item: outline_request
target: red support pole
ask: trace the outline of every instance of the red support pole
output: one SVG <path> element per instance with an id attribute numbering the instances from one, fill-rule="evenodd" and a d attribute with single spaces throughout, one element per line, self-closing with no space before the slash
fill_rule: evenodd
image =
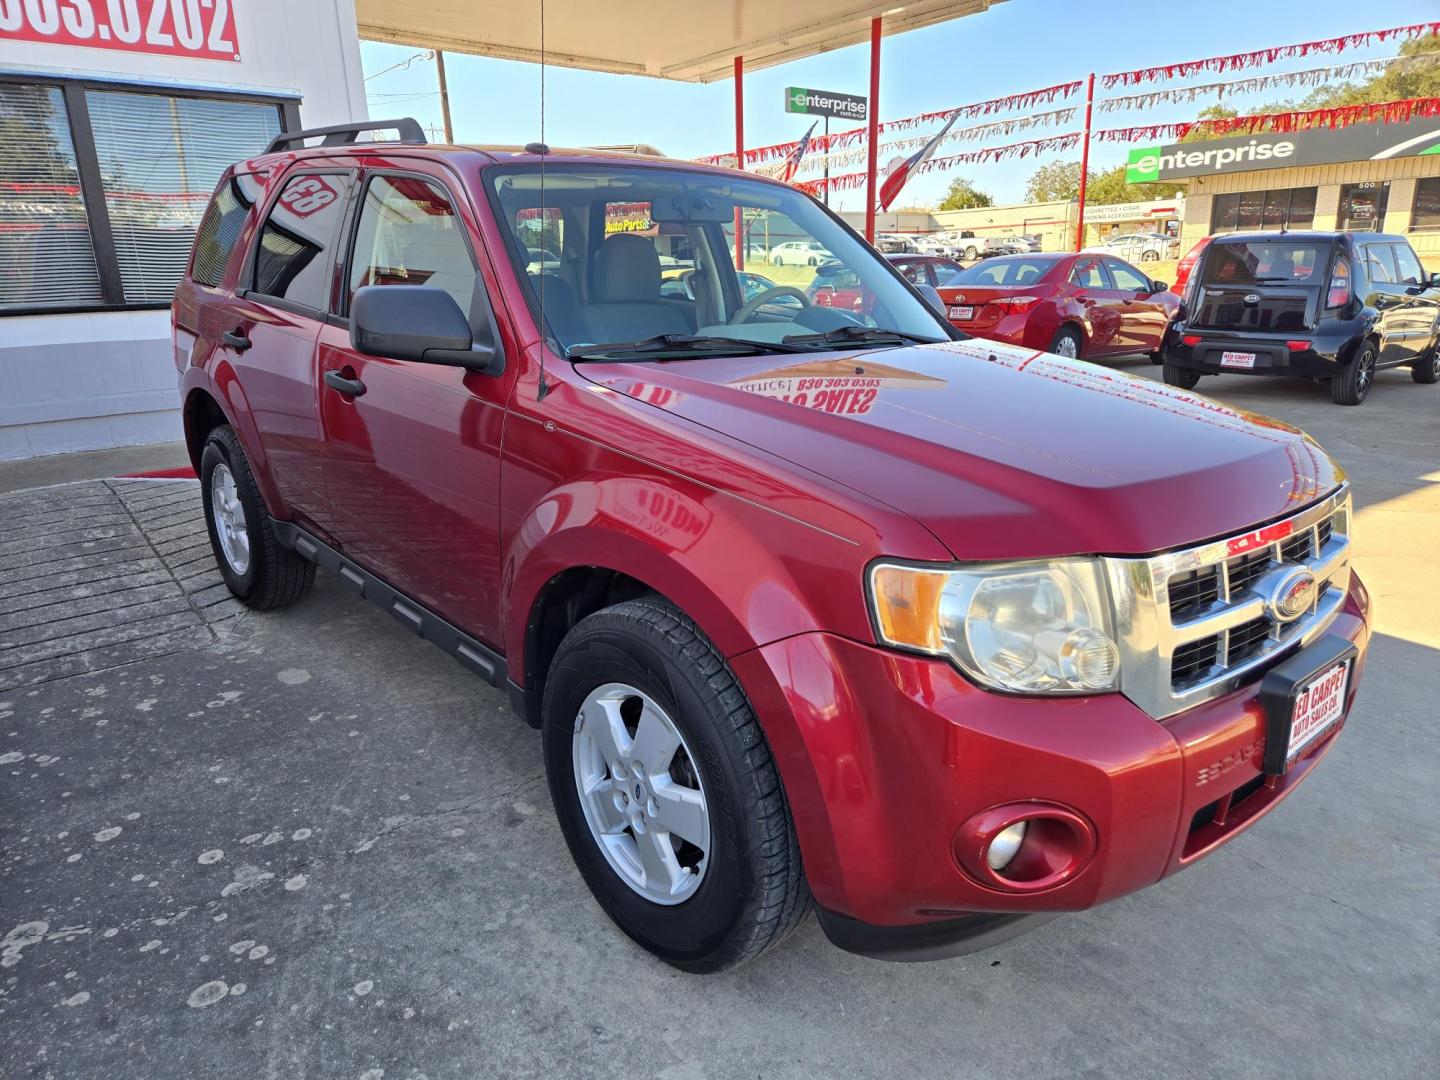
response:
<path id="1" fill-rule="evenodd" d="M 872 244 L 875 236 L 876 212 L 878 193 L 877 181 L 878 167 L 878 124 L 880 81 L 880 59 L 882 18 L 877 16 L 871 21 L 870 81 L 868 111 L 868 140 L 865 225 L 865 239 Z"/>
<path id="2" fill-rule="evenodd" d="M 744 169 L 743 78 L 743 56 L 736 55 L 734 60 L 736 156 L 738 169 Z M 734 214 L 735 261 L 737 270 L 743 272 L 745 268 L 743 217 L 741 210 L 737 204 Z"/>
<path id="3" fill-rule="evenodd" d="M 1095 76 L 1093 72 L 1088 77 L 1081 169 L 1078 194 L 1078 211 L 1075 250 L 1078 251 L 1084 248 L 1084 228 L 1088 174 L 1088 164 L 1091 137 Z"/>

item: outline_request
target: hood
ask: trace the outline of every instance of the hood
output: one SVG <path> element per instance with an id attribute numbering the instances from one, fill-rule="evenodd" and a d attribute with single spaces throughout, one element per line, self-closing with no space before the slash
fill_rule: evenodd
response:
<path id="1" fill-rule="evenodd" d="M 807 356 L 697 359 L 644 363 L 587 363 L 576 369 L 592 382 L 728 435 L 920 520 L 959 559 L 998 559 L 1093 553 L 1144 554 L 1235 533 L 1298 509 L 1336 487 L 1343 473 L 1307 435 L 1291 426 L 1138 376 L 995 342 L 972 340 L 934 345 Z"/>

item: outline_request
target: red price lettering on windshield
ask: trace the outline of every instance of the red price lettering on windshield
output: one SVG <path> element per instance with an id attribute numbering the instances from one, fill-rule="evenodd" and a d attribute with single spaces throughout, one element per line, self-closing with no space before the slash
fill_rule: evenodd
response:
<path id="1" fill-rule="evenodd" d="M 241 58 L 230 0 L 0 0 L 0 39 L 238 62 Z"/>

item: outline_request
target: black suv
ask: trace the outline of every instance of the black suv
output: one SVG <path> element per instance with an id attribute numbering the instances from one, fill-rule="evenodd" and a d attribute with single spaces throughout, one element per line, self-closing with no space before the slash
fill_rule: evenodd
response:
<path id="1" fill-rule="evenodd" d="M 1172 325 L 1164 353 L 1164 380 L 1171 385 L 1193 389 L 1201 375 L 1226 373 L 1299 376 L 1328 381 L 1335 403 L 1358 406 L 1367 396 L 1377 369 L 1409 365 L 1415 382 L 1432 384 L 1440 380 L 1440 274 L 1428 274 L 1404 237 L 1377 233 L 1281 232 L 1222 235 L 1209 244 L 1190 280 L 1180 318 Z"/>

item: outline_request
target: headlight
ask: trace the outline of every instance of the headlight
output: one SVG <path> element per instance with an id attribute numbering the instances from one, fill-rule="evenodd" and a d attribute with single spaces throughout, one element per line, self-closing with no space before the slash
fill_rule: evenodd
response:
<path id="1" fill-rule="evenodd" d="M 870 602 L 882 643 L 950 658 L 976 682 L 998 689 L 1024 693 L 1092 693 L 1113 690 L 1118 686 L 1120 662 L 1111 624 L 1110 605 L 1099 560 L 1074 558 L 1052 561 L 955 568 L 879 563 L 870 570 Z"/>

